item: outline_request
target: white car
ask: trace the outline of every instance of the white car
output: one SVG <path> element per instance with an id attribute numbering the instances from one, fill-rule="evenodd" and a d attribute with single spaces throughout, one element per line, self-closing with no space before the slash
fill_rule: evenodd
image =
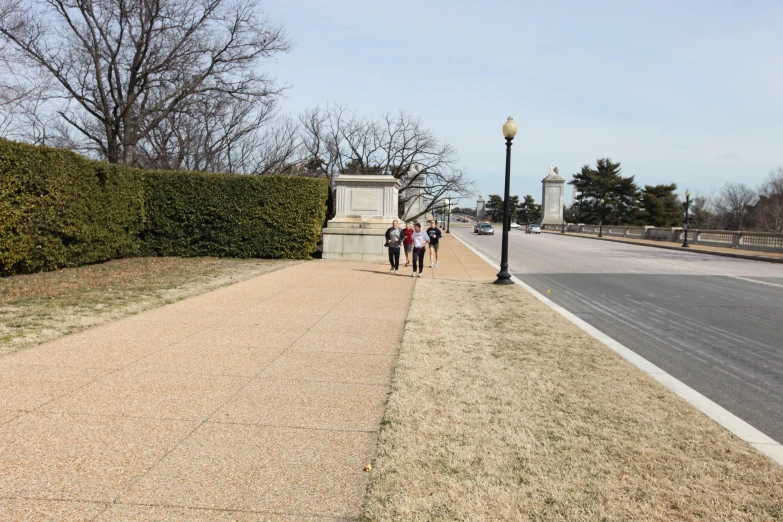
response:
<path id="1" fill-rule="evenodd" d="M 520 225 L 517 223 L 511 223 L 510 226 L 511 229 L 521 229 L 521 225 Z"/>

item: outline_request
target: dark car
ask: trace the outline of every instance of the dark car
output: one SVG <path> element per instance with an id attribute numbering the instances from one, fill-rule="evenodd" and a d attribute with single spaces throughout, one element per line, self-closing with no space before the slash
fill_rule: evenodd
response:
<path id="1" fill-rule="evenodd" d="M 479 223 L 476 228 L 478 236 L 479 235 L 494 235 L 494 229 L 491 224 L 487 223 Z"/>

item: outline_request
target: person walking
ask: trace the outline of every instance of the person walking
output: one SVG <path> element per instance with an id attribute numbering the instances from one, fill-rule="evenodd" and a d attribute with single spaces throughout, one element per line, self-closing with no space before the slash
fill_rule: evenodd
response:
<path id="1" fill-rule="evenodd" d="M 406 222 L 403 231 L 404 236 L 403 245 L 405 256 L 405 268 L 409 265 L 411 261 L 411 255 L 413 247 L 413 238 L 412 238 L 414 231 L 409 222 Z"/>
<path id="2" fill-rule="evenodd" d="M 418 277 L 422 276 L 424 257 L 426 250 L 426 246 L 429 241 L 429 237 L 426 232 L 422 231 L 420 223 L 414 223 L 414 232 L 412 236 L 413 242 L 413 250 L 412 254 L 413 260 L 413 277 L 417 277 L 417 261 L 418 263 Z"/>
<path id="3" fill-rule="evenodd" d="M 394 220 L 391 228 L 387 229 L 385 236 L 386 238 L 386 245 L 388 248 L 389 260 L 391 267 L 390 272 L 398 274 L 400 255 L 400 250 L 402 243 L 404 237 L 400 228 L 397 220 Z"/>
<path id="4" fill-rule="evenodd" d="M 434 220 L 430 220 L 430 226 L 426 232 L 429 237 L 429 249 L 430 267 L 438 267 L 438 259 L 439 241 L 442 236 L 441 230 L 437 226 L 437 222 Z M 433 264 L 433 251 L 435 260 Z"/>

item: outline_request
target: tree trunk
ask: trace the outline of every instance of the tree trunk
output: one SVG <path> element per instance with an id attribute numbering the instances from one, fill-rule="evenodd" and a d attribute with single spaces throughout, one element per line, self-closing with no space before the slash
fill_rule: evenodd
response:
<path id="1" fill-rule="evenodd" d="M 130 167 L 133 167 L 135 148 L 135 144 L 125 144 L 123 152 L 123 165 Z"/>

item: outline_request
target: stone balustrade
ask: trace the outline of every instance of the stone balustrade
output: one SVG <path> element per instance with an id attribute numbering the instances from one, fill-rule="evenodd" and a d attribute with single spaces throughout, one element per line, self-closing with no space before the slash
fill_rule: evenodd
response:
<path id="1" fill-rule="evenodd" d="M 773 233 L 738 231 L 726 231 L 691 229 L 688 233 L 688 242 L 692 244 L 775 252 L 783 252 L 783 234 Z M 684 239 L 684 228 L 667 228 L 603 225 L 603 235 L 607 236 L 666 241 L 683 243 Z M 571 224 L 566 224 L 566 231 L 569 232 L 598 235 L 599 231 L 599 225 Z M 541 228 L 548 230 L 558 231 L 562 230 L 562 225 L 545 224 Z"/>

